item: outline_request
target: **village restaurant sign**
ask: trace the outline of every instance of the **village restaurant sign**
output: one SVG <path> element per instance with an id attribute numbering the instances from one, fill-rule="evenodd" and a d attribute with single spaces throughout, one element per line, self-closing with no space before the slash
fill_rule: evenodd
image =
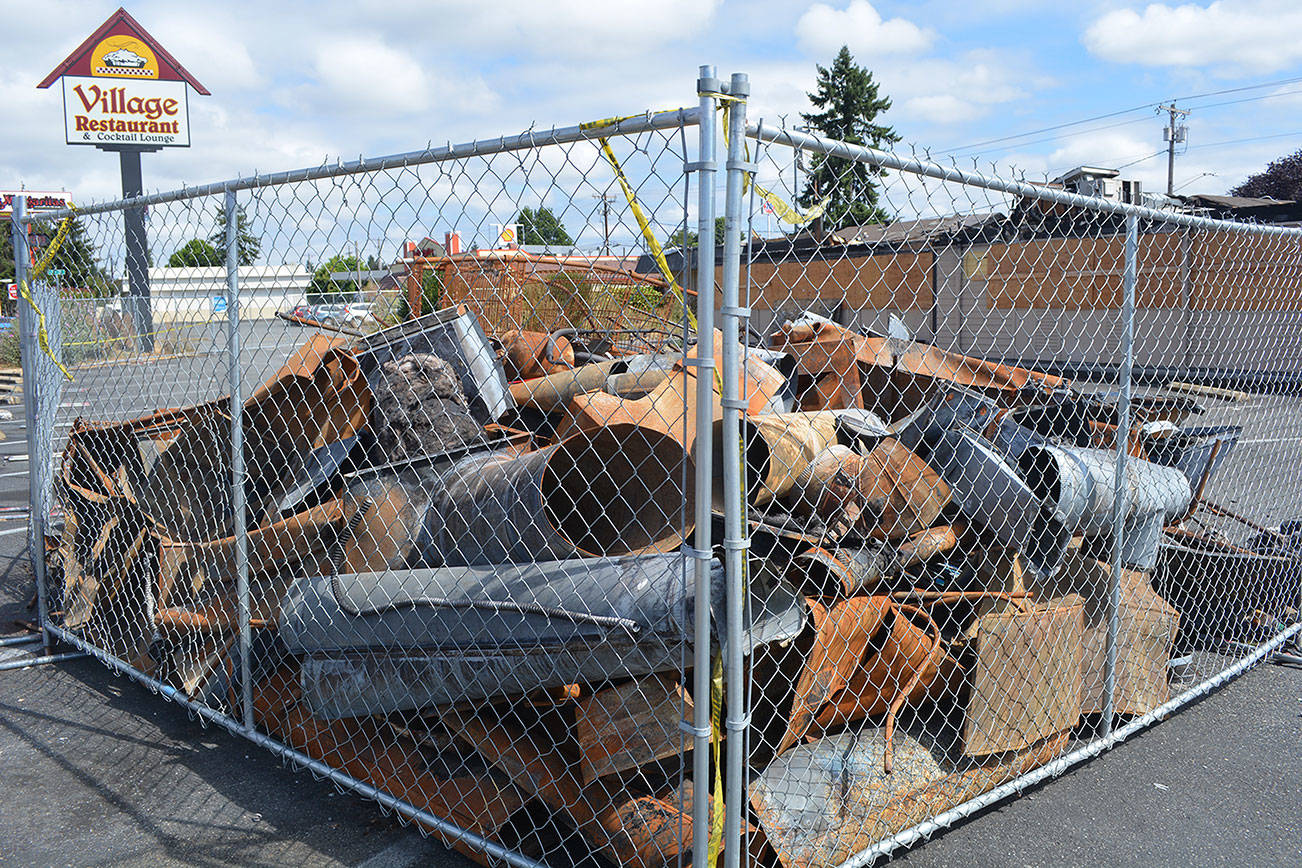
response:
<path id="1" fill-rule="evenodd" d="M 37 86 L 44 89 L 61 79 L 63 92 L 65 136 L 68 144 L 107 146 L 140 146 L 145 149 L 190 146 L 187 84 L 205 96 L 209 92 L 124 10 L 120 8 Z"/>

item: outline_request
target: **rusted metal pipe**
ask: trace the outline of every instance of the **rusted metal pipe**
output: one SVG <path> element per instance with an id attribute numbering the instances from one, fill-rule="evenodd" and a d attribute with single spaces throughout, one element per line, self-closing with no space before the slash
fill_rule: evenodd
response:
<path id="1" fill-rule="evenodd" d="M 638 426 L 612 426 L 533 452 L 510 449 L 470 455 L 444 465 L 432 465 L 360 480 L 347 490 L 350 518 L 365 498 L 374 504 L 352 535 L 341 563 L 350 572 L 417 566 L 511 563 L 668 550 L 677 547 L 692 525 L 693 492 L 683 490 L 681 480 L 695 471 L 691 459 L 674 437 Z"/>

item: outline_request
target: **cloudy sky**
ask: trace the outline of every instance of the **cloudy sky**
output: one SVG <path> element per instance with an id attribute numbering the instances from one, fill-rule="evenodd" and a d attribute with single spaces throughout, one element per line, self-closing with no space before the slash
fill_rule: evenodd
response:
<path id="1" fill-rule="evenodd" d="M 1151 190 L 1165 186 L 1162 124 L 1153 105 L 1174 98 L 1190 110 L 1188 150 L 1177 159 L 1176 183 L 1187 191 L 1221 192 L 1302 142 L 1302 4 L 1292 0 L 1229 0 L 1144 4 L 1118 0 L 1046 3 L 1033 0 L 745 0 L 382 0 L 202 3 L 136 0 L 127 9 L 212 91 L 212 97 L 191 96 L 193 147 L 146 157 L 146 187 L 156 189 L 319 163 L 328 156 L 375 155 L 546 126 L 693 103 L 697 65 L 750 73 L 753 91 L 750 117 L 774 121 L 806 109 L 817 63 L 827 63 L 844 42 L 895 101 L 886 118 L 910 143 L 940 156 L 1050 176 L 1080 163 L 1121 167 Z M 118 190 L 116 158 L 93 149 L 63 145 L 60 92 L 34 85 L 119 5 L 89 0 L 0 0 L 8 50 L 0 66 L 0 102 L 7 136 L 0 154 L 0 187 L 67 188 L 83 200 L 110 197 Z"/>

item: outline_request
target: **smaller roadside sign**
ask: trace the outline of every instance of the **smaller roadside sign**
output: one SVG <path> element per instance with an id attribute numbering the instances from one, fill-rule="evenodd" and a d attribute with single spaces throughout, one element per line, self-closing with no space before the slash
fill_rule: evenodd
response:
<path id="1" fill-rule="evenodd" d="M 211 298 L 211 309 L 213 314 L 221 313 L 225 313 L 227 309 L 227 298 L 223 295 L 213 295 Z"/>
<path id="2" fill-rule="evenodd" d="M 70 193 L 62 191 L 0 190 L 0 216 L 7 216 L 11 214 L 14 197 L 21 195 L 26 197 L 26 206 L 29 213 L 41 211 L 57 210 L 67 208 L 70 198 Z"/>
<path id="3" fill-rule="evenodd" d="M 8 284 L 8 299 L 15 302 L 19 297 L 19 286 L 15 283 Z"/>

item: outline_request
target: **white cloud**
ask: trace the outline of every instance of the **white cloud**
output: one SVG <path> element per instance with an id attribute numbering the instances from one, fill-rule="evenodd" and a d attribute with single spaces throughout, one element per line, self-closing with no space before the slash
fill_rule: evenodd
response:
<path id="1" fill-rule="evenodd" d="M 666 44 L 700 36 L 711 22 L 722 0 L 533 0 L 454 0 L 438 4 L 433 10 L 426 0 L 370 0 L 364 5 L 368 15 L 381 16 L 385 21 L 418 22 L 420 27 L 436 28 L 439 42 L 461 48 L 477 48 L 510 55 L 523 53 L 549 57 L 570 57 L 613 58 L 648 55 Z"/>
<path id="2" fill-rule="evenodd" d="M 160 42 L 202 83 L 215 94 L 260 87 L 264 84 L 264 78 L 254 61 L 246 44 L 233 32 L 225 29 L 219 20 L 197 19 L 189 15 L 175 13 L 153 26 Z"/>
<path id="3" fill-rule="evenodd" d="M 1276 71 L 1302 60 L 1302 5 L 1292 0 L 1218 0 L 1205 7 L 1191 3 L 1182 5 L 1150 4 L 1141 11 L 1121 8 L 1102 15 L 1087 28 L 1082 40 L 1089 51 L 1106 60 L 1151 66 L 1214 67 L 1226 74 Z"/>
<path id="4" fill-rule="evenodd" d="M 497 96 L 480 78 L 442 75 L 423 65 L 405 51 L 390 46 L 372 35 L 328 39 L 318 46 L 315 55 L 314 70 L 327 102 L 364 115 L 419 114 L 435 106 L 456 108 L 465 111 L 488 111 L 496 105 Z"/>
<path id="5" fill-rule="evenodd" d="M 879 12 L 866 0 L 852 0 L 844 9 L 837 9 L 823 3 L 815 3 L 801 16 L 795 28 L 801 49 L 814 56 L 831 56 L 844 44 L 858 57 L 870 57 L 915 54 L 927 50 L 935 39 L 935 33 L 904 18 L 883 19 Z"/>

